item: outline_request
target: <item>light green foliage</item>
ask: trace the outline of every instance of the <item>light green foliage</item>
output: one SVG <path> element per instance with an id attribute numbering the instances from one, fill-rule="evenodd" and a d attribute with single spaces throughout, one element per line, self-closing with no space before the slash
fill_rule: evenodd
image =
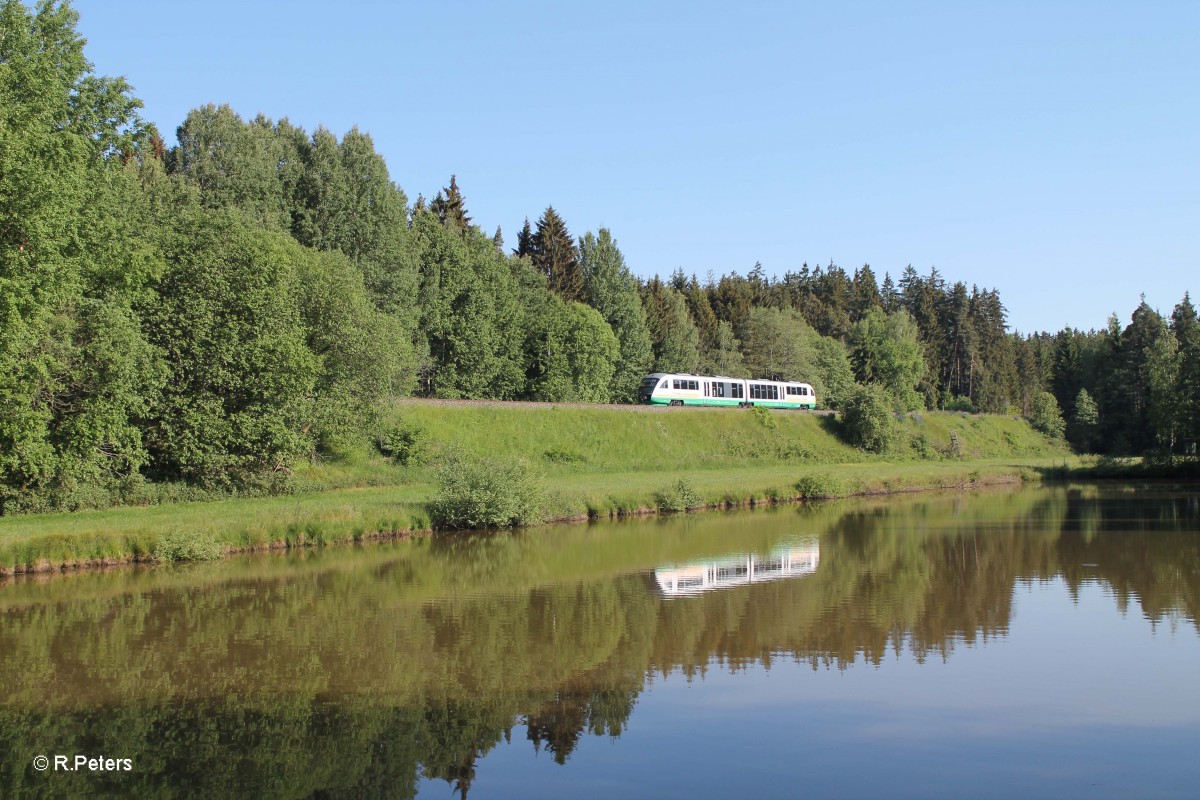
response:
<path id="1" fill-rule="evenodd" d="M 527 346 L 530 350 L 528 396 L 535 400 L 554 401 L 608 402 L 611 398 L 612 380 L 620 354 L 620 345 L 612 330 L 596 310 L 577 302 L 565 303 L 550 294 L 535 318 Z"/>
<path id="2" fill-rule="evenodd" d="M 219 559 L 223 555 L 221 547 L 208 532 L 184 528 L 172 528 L 161 535 L 153 550 L 154 557 L 159 561 L 172 562 L 185 562 L 208 561 Z"/>
<path id="3" fill-rule="evenodd" d="M 423 429 L 418 425 L 401 420 L 387 426 L 376 438 L 376 448 L 383 455 L 403 466 L 421 463 L 425 457 L 430 443 L 429 438 Z"/>
<path id="4" fill-rule="evenodd" d="M 957 395 L 952 395 L 942 405 L 943 410 L 970 413 L 976 413 L 977 409 L 968 397 Z"/>
<path id="5" fill-rule="evenodd" d="M 751 377 L 745 363 L 741 350 L 741 342 L 735 337 L 732 324 L 726 321 L 719 321 L 715 325 L 711 346 L 702 351 L 698 368 L 701 374 L 735 377 Z"/>
<path id="6" fill-rule="evenodd" d="M 1092 453 L 1098 443 L 1097 439 L 1099 430 L 1099 414 L 1097 405 L 1085 388 L 1081 388 L 1075 400 L 1074 409 L 1070 423 L 1067 428 L 1067 435 L 1073 446 L 1079 451 L 1085 453 Z"/>
<path id="7" fill-rule="evenodd" d="M 915 389 L 925 370 L 923 351 L 919 339 L 917 326 L 907 312 L 902 310 L 887 314 L 879 308 L 871 308 L 865 316 L 851 327 L 848 338 L 856 371 L 861 381 L 877 383 L 885 387 L 891 395 L 893 408 L 900 411 L 915 411 L 924 406 Z"/>
<path id="8" fill-rule="evenodd" d="M 636 391 L 641 378 L 650 371 L 653 353 L 644 310 L 638 295 L 636 280 L 625 265 L 624 258 L 609 230 L 601 228 L 597 234 L 587 233 L 579 241 L 579 261 L 584 277 L 587 302 L 603 316 L 616 336 L 619 344 L 619 351 L 611 387 L 611 398 L 618 402 L 633 402 L 636 398 Z"/>
<path id="9" fill-rule="evenodd" d="M 300 149 L 303 165 L 295 190 L 293 231 L 299 242 L 321 250 L 340 250 L 363 272 L 365 285 L 377 307 L 399 318 L 407 331 L 417 325 L 419 310 L 413 301 L 419 286 L 417 250 L 408 224 L 405 193 L 391 181 L 386 165 L 369 136 L 354 128 L 339 143 L 334 135 L 322 127 Z"/>
<path id="10" fill-rule="evenodd" d="M 808 324 L 800 313 L 772 308 L 754 307 L 748 313 L 744 327 L 742 347 L 746 372 L 755 377 L 808 382 L 813 385 L 821 406 L 837 408 L 854 389 L 853 375 L 844 345 L 835 339 L 822 336 Z"/>
<path id="11" fill-rule="evenodd" d="M 656 505 L 659 511 L 670 512 L 681 512 L 701 506 L 704 502 L 702 497 L 687 478 L 679 478 L 656 493 Z"/>
<path id="12" fill-rule="evenodd" d="M 814 340 L 815 360 L 815 380 L 808 381 L 816 388 L 818 404 L 824 408 L 841 408 L 845 401 L 855 390 L 854 374 L 845 345 L 839 340 L 824 336 L 819 336 Z"/>
<path id="13" fill-rule="evenodd" d="M 1180 429 L 1184 406 L 1183 397 L 1179 389 L 1182 360 L 1178 339 L 1168 330 L 1165 320 L 1160 319 L 1159 332 L 1147 352 L 1146 372 L 1148 381 L 1147 406 L 1148 417 L 1158 444 L 1169 451 L 1173 449 Z"/>
<path id="14" fill-rule="evenodd" d="M 830 473 L 809 473 L 801 477 L 794 485 L 798 497 L 806 500 L 832 498 L 841 496 L 844 491 L 840 481 Z"/>
<path id="15" fill-rule="evenodd" d="M 281 172 L 282 166 L 298 164 L 299 156 L 296 139 L 279 134 L 271 121 L 261 115 L 247 124 L 229 105 L 209 105 L 192 110 L 177 130 L 178 146 L 171 151 L 169 162 L 171 172 L 180 176 L 197 189 L 201 205 L 208 209 L 237 209 L 246 214 L 252 224 L 280 232 L 287 232 L 291 225 L 291 199 L 285 193 Z"/>
<path id="16" fill-rule="evenodd" d="M 527 328 L 526 315 L 547 295 L 543 283 L 539 291 L 536 281 L 529 289 L 528 301 L 521 295 L 525 289 L 517 280 L 517 270 L 504 255 L 497 252 L 492 242 L 473 227 L 465 236 L 456 228 L 447 227 L 429 210 L 416 210 L 412 216 L 422 275 L 420 294 L 421 328 L 427 350 L 426 360 L 420 369 L 420 388 L 423 393 L 442 397 L 509 398 L 517 396 L 524 386 L 523 342 Z"/>
<path id="17" fill-rule="evenodd" d="M 750 311 L 742 336 L 742 345 L 747 369 L 755 377 L 777 380 L 814 381 L 816 374 L 816 356 L 815 341 L 819 337 L 799 312 L 757 307 Z M 824 387 L 818 387 L 819 397 Z"/>
<path id="18" fill-rule="evenodd" d="M 1053 394 L 1049 392 L 1042 392 L 1034 400 L 1029 422 L 1034 429 L 1052 438 L 1062 438 L 1065 431 L 1065 425 L 1060 408 Z"/>
<path id="19" fill-rule="evenodd" d="M 892 412 L 892 398 L 886 390 L 875 384 L 861 385 L 855 393 L 844 402 L 840 417 L 844 438 L 855 446 L 874 453 L 885 453 L 895 447 L 901 435 L 901 429 Z"/>
<path id="20" fill-rule="evenodd" d="M 544 493 L 539 481 L 526 462 L 520 459 L 476 457 L 458 455 L 448 459 L 438 472 L 438 491 L 429 508 L 434 525 L 440 528 L 485 528 L 508 527 L 532 524 L 540 519 L 544 503 Z"/>
<path id="21" fill-rule="evenodd" d="M 163 353 L 171 374 L 153 410 L 148 439 L 156 471 L 208 486 L 258 487 L 279 485 L 297 458 L 308 451 L 304 425 L 312 416 L 312 402 L 320 373 L 320 362 L 306 346 L 306 331 L 293 299 L 296 279 L 294 244 L 278 235 L 249 227 L 238 214 L 208 211 L 181 226 L 169 251 L 169 267 L 159 286 L 160 300 L 146 320 L 152 341 Z"/>
<path id="22" fill-rule="evenodd" d="M 140 106 L 123 80 L 97 77 L 83 55 L 83 40 L 76 32 L 77 13 L 65 4 L 42 2 L 32 12 L 21 2 L 0 3 L 0 512 L 75 505 L 81 492 L 87 503 L 135 478 L 145 454 L 132 419 L 144 410 L 143 397 L 155 384 L 154 358 L 142 338 L 131 305 L 143 289 L 149 266 L 137 228 L 128 223 L 129 177 L 116 155 L 134 155 L 150 134 L 135 113 Z"/>
<path id="23" fill-rule="evenodd" d="M 387 396 L 410 394 L 415 384 L 416 366 L 412 346 L 404 327 L 396 317 L 377 310 L 363 286 L 362 274 L 338 251 L 318 253 L 291 244 L 289 257 L 295 267 L 294 283 L 297 305 L 306 333 L 304 342 L 320 363 L 312 411 L 312 430 L 321 449 L 327 449 L 368 429 L 377 402 Z"/>

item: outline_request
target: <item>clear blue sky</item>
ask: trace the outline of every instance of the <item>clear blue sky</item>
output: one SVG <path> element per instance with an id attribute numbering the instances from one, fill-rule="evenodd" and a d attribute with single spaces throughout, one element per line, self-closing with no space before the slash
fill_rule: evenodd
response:
<path id="1" fill-rule="evenodd" d="M 1126 321 L 1141 295 L 1166 314 L 1187 290 L 1200 294 L 1200 2 L 811 3 L 655 2 L 268 2 L 216 0 L 195 3 L 76 0 L 88 55 L 100 74 L 126 76 L 169 142 L 190 108 L 226 102 L 244 117 L 286 118 L 310 131 L 323 125 L 340 136 L 354 125 L 371 134 L 394 179 L 410 196 L 432 197 L 456 173 L 471 215 L 488 233 L 501 225 L 510 248 L 522 223 L 553 203 L 575 235 L 608 226 L 636 274 L 747 272 L 758 260 L 770 274 L 833 261 L 849 271 L 865 263 L 896 278 L 906 265 L 1001 292 L 1013 328 L 1023 331 L 1102 327 L 1112 311 Z"/>

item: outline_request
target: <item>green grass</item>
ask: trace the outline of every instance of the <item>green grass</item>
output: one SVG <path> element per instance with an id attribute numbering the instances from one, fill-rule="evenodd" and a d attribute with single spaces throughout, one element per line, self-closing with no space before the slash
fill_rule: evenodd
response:
<path id="1" fill-rule="evenodd" d="M 214 545 L 224 552 L 347 542 L 429 529 L 428 503 L 437 492 L 437 469 L 450 457 L 521 459 L 531 465 L 545 491 L 547 516 L 559 519 L 616 516 L 683 507 L 729 507 L 831 495 L 872 494 L 1023 479 L 1070 460 L 1066 450 L 1015 418 L 938 413 L 909 416 L 903 422 L 906 446 L 880 457 L 851 448 L 838 438 L 835 419 L 798 412 L 765 411 L 775 425 L 764 425 L 759 415 L 731 409 L 681 409 L 650 411 L 552 406 L 450 406 L 398 400 L 386 410 L 384 424 L 418 430 L 422 439 L 421 455 L 403 466 L 365 447 L 336 460 L 307 466 L 296 472 L 292 495 L 182 503 L 70 513 L 0 518 L 0 572 L 162 558 L 162 553 L 185 553 L 166 535 Z"/>

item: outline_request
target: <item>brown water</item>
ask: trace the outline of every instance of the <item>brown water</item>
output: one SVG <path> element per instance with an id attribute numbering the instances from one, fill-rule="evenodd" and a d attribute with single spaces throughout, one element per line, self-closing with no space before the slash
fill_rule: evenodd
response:
<path id="1" fill-rule="evenodd" d="M 905 497 L 473 536 L 247 558 L 192 568 L 128 569 L 0 584 L 0 796 L 304 797 L 318 796 L 633 797 L 805 796 L 810 797 L 1195 797 L 1200 778 L 1200 494 L 1193 490 L 1035 488 L 1009 492 Z"/>

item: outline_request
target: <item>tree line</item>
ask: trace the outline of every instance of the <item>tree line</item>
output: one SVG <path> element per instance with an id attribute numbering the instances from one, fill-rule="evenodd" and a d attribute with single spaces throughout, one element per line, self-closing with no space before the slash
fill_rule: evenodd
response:
<path id="1" fill-rule="evenodd" d="M 227 106 L 206 105 L 189 113 L 169 148 L 123 79 L 97 76 L 86 58 L 75 11 L 66 2 L 5 0 L 0 6 L 0 512 L 84 506 L 127 495 L 145 480 L 178 481 L 229 491 L 267 491 L 280 487 L 297 461 L 337 450 L 369 428 L 377 401 L 394 395 L 601 402 L 633 402 L 639 378 L 653 370 L 808 380 L 825 406 L 838 407 L 866 396 L 896 412 L 940 408 L 1034 414 L 1051 435 L 1062 430 L 1080 447 L 1124 452 L 1186 447 L 1199 430 L 1200 326 L 1187 296 L 1168 319 L 1142 304 L 1127 327 L 1024 336 L 1009 332 L 1000 294 L 908 269 L 879 283 L 869 265 L 849 273 L 834 264 L 767 277 L 760 264 L 745 274 L 635 278 L 609 229 L 574 236 L 552 205 L 522 228 L 510 250 L 499 228 L 490 236 L 472 220 L 455 176 L 432 200 L 408 200 L 368 135 L 354 128 L 340 138 L 322 127 L 310 133 L 285 120 L 244 119 Z"/>

